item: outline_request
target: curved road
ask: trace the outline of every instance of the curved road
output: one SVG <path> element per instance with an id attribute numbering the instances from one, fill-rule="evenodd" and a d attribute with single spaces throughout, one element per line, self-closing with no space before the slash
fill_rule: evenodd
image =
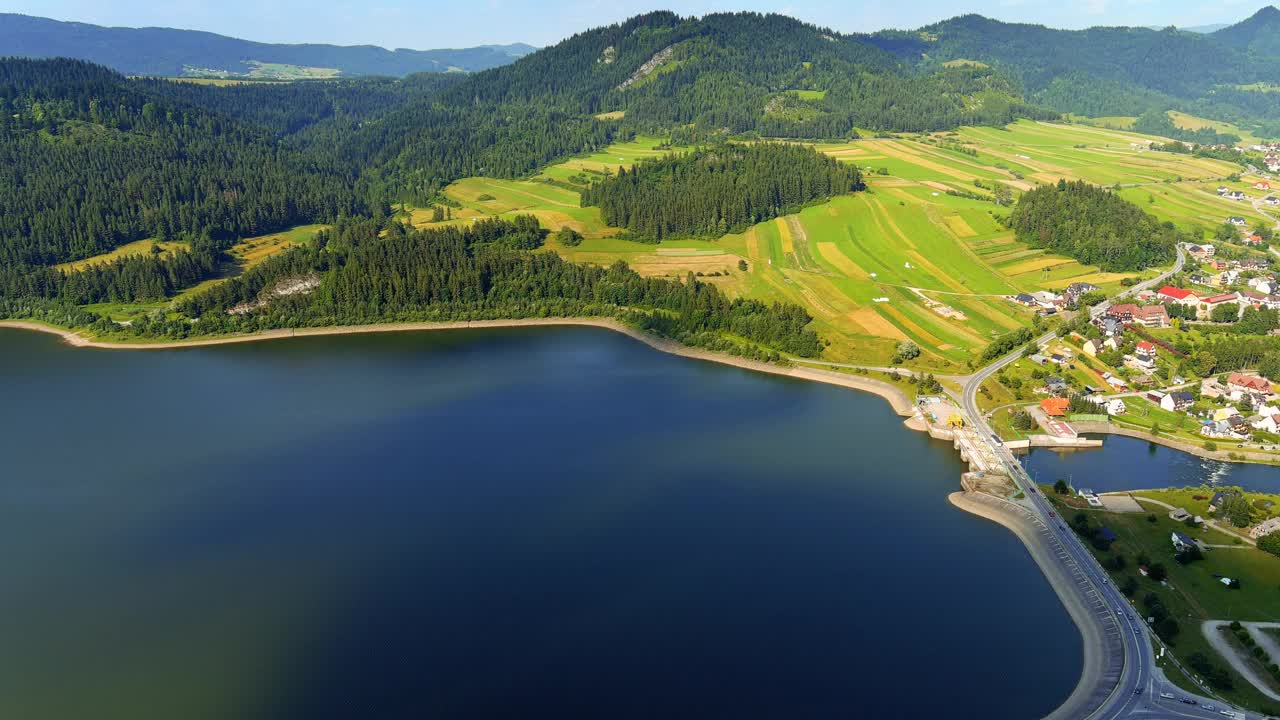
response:
<path id="1" fill-rule="evenodd" d="M 1041 495 L 1018 459 L 995 436 L 977 404 L 978 387 L 991 375 L 1020 358 L 1020 349 L 1003 357 L 968 378 L 963 387 L 962 405 L 979 437 L 986 439 L 994 456 L 999 460 L 1025 497 L 1020 503 L 1007 503 L 1029 517 L 1049 551 L 1058 558 L 1072 582 L 1070 589 L 1075 598 L 1063 598 L 1063 602 L 1079 602 L 1097 624 L 1097 633 L 1086 633 L 1086 637 L 1101 637 L 1101 662 L 1081 681 L 1081 685 L 1051 717 L 1090 719 L 1139 717 L 1148 718 L 1200 718 L 1247 717 L 1246 713 L 1210 698 L 1190 695 L 1170 683 L 1157 666 L 1149 631 L 1123 594 L 1110 582 L 1106 572 Z M 1179 245 L 1173 268 L 1120 294 L 1120 298 L 1146 290 L 1182 270 L 1186 259 L 1185 250 Z M 1112 305 L 1109 300 L 1091 309 L 1090 316 L 1096 318 Z M 1037 344 L 1052 340 L 1053 332 L 1036 339 Z M 1197 701 L 1195 705 L 1184 703 L 1183 699 Z"/>

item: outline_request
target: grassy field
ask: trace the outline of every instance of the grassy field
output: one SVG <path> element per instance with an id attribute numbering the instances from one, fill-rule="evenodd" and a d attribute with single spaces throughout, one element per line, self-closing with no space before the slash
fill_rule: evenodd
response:
<path id="1" fill-rule="evenodd" d="M 1151 503 L 1142 503 L 1148 513 L 1123 514 L 1079 510 L 1068 506 L 1046 486 L 1045 495 L 1053 500 L 1066 521 L 1079 512 L 1086 512 L 1093 527 L 1104 526 L 1116 533 L 1117 539 L 1106 552 L 1090 547 L 1100 561 L 1106 562 L 1118 555 L 1126 559 L 1122 570 L 1108 569 L 1114 580 L 1121 588 L 1131 578 L 1138 588 L 1131 596 L 1137 617 L 1144 616 L 1143 600 L 1148 593 L 1155 595 L 1178 623 L 1180 630 L 1169 645 L 1181 659 L 1195 652 L 1202 652 L 1230 672 L 1228 664 L 1219 658 L 1200 632 L 1199 625 L 1203 620 L 1280 621 L 1280 559 L 1245 545 L 1235 546 L 1230 536 L 1209 528 L 1194 529 L 1168 518 L 1166 509 Z M 1224 548 L 1212 548 L 1204 554 L 1204 559 L 1184 565 L 1177 562 L 1170 538 L 1175 530 L 1212 545 L 1230 545 Z M 1254 708 L 1273 707 L 1280 704 L 1269 701 L 1232 671 L 1235 688 L 1230 691 L 1219 691 L 1226 699 Z M 1161 563 L 1167 571 L 1166 583 L 1159 583 L 1137 572 L 1140 557 L 1150 564 Z M 1229 589 L 1220 582 L 1220 576 L 1240 580 L 1240 589 Z"/>
<path id="2" fill-rule="evenodd" d="M 93 266 L 107 264 L 123 257 L 138 255 L 149 255 L 156 244 L 160 247 L 162 256 L 168 255 L 179 249 L 187 247 L 186 243 L 176 242 L 162 242 L 158 243 L 150 239 L 145 239 L 123 245 L 110 252 L 84 259 L 60 264 L 54 267 L 65 272 L 78 272 Z"/>
<path id="3" fill-rule="evenodd" d="M 1149 138 L 1117 129 L 1021 121 L 1006 128 L 963 128 L 954 132 L 816 144 L 815 149 L 867 170 L 868 192 L 838 198 L 715 240 L 667 241 L 659 245 L 630 242 L 605 224 L 597 208 L 581 208 L 577 189 L 619 167 L 668 153 L 659 137 L 643 137 L 545 168 L 539 175 L 523 180 L 467 178 L 447 187 L 446 195 L 460 206 L 451 222 L 469 222 L 476 217 L 532 213 L 548 228 L 572 227 L 586 238 L 578 248 L 548 247 L 572 260 L 604 264 L 622 259 L 646 275 L 681 276 L 694 271 L 734 296 L 801 303 L 814 317 L 816 327 L 831 343 L 823 359 L 839 362 L 886 364 L 900 340 L 912 339 L 925 351 L 915 364 L 939 372 L 963 372 L 978 351 L 996 336 L 1030 323 L 1031 313 L 1001 297 L 1025 291 L 1056 290 L 1080 280 L 1114 291 L 1132 274 L 1110 273 L 1019 243 L 1001 221 L 1009 210 L 987 201 L 948 194 L 949 190 L 989 197 L 998 183 L 1019 191 L 1062 178 L 1128 186 L 1123 192 L 1157 216 L 1207 233 L 1230 214 L 1252 214 L 1251 208 L 1216 197 L 1217 184 L 1240 168 L 1223 162 L 1147 151 Z M 410 210 L 415 225 L 429 224 L 429 210 Z"/>

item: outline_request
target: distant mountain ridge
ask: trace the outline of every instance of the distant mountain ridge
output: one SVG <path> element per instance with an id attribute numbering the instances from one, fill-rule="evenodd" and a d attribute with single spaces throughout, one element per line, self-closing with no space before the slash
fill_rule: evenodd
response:
<path id="1" fill-rule="evenodd" d="M 1280 134 L 1280 106 L 1272 89 L 1280 86 L 1280 10 L 1269 6 L 1240 22 L 1207 34 L 1171 28 L 1155 30 L 1143 27 L 1093 27 L 1082 30 L 1061 30 L 1033 24 L 1008 23 L 974 14 L 963 15 L 911 31 L 883 31 L 865 36 L 867 41 L 922 69 L 936 68 L 956 60 L 977 60 L 1017 80 L 1028 99 L 1063 112 L 1091 116 L 1137 116 L 1149 111 L 1175 109 L 1206 117 L 1255 124 L 1259 119 L 1269 124 L 1266 135 Z"/>
<path id="2" fill-rule="evenodd" d="M 319 44 L 290 45 L 254 42 L 201 31 L 160 28 L 115 28 L 15 14 L 0 14 L 0 57 L 9 56 L 37 58 L 68 57 L 98 63 L 128 75 L 165 76 L 202 75 L 247 76 L 257 67 L 261 76 L 270 77 L 272 72 L 260 70 L 265 65 L 282 65 L 336 70 L 339 76 L 386 75 L 398 77 L 417 72 L 480 71 L 504 65 L 537 50 L 528 44 L 492 45 L 460 49 L 413 50 L 407 49 L 388 50 L 377 46 L 342 46 Z"/>

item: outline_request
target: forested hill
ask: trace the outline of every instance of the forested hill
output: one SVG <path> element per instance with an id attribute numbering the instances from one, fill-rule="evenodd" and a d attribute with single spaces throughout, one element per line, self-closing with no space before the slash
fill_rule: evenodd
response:
<path id="1" fill-rule="evenodd" d="M 600 206 L 607 224 L 627 228 L 635 238 L 656 242 L 677 236 L 720 236 L 778 216 L 797 211 L 807 203 L 864 188 L 859 171 L 807 147 L 788 144 L 766 143 L 751 145 L 721 145 L 641 163 L 628 171 L 624 168 L 616 175 L 594 183 L 582 193 L 582 204 Z"/>
<path id="2" fill-rule="evenodd" d="M 874 130 L 921 131 L 945 129 L 964 124 L 1003 124 L 1019 117 L 1054 118 L 1058 114 L 1023 103 L 1014 85 L 998 73 L 979 68 L 947 68 L 918 72 L 890 54 L 862 40 L 782 16 L 751 13 L 715 14 L 693 19 L 659 11 L 579 34 L 512 64 L 476 75 L 429 99 L 404 106 L 357 133 L 332 139 L 349 157 L 387 168 L 381 177 L 395 184 L 397 191 L 424 198 L 453 178 L 471 175 L 521 176 L 562 155 L 601 148 L 621 133 L 677 130 L 676 140 L 727 134 L 752 134 L 771 137 L 839 139 L 855 136 L 855 126 Z"/>
<path id="3" fill-rule="evenodd" d="M 288 45 L 253 42 L 205 32 L 164 28 L 114 28 L 21 15 L 0 13 L 0 55 L 36 58 L 66 57 L 91 61 L 130 75 L 177 76 L 192 74 L 195 69 L 241 75 L 252 72 L 251 62 L 281 64 L 337 70 L 343 76 L 374 75 L 403 76 L 414 72 L 479 71 L 509 63 L 537 49 L 523 44 L 435 50 L 389 50 L 373 46 L 341 46 L 317 44 Z"/>
<path id="4" fill-rule="evenodd" d="M 102 67 L 72 60 L 44 61 L 10 59 L 0 61 L 0 268 L 50 264 L 90 256 L 138 239 L 184 240 L 215 249 L 241 238 L 305 223 L 378 210 L 355 193 L 356 172 L 319 151 L 304 155 L 287 149 L 267 128 L 161 95 Z"/>
<path id="5" fill-rule="evenodd" d="M 1185 239 L 1171 223 L 1162 223 L 1107 189 L 1080 182 L 1059 181 L 1056 185 L 1043 185 L 1021 195 L 1008 221 L 1019 239 L 1036 247 L 1047 248 L 1110 272 L 1135 271 L 1173 261 L 1177 242 Z"/>
<path id="6" fill-rule="evenodd" d="M 1280 84 L 1279 12 L 1269 6 L 1239 24 L 1206 35 L 1169 28 L 1098 27 L 1077 31 L 1052 29 L 1037 25 L 1006 23 L 976 15 L 966 15 L 911 31 L 886 31 L 865 37 L 868 42 L 926 70 L 956 60 L 979 61 L 1012 76 L 1024 86 L 1028 99 L 1062 111 L 1092 116 L 1139 115 L 1149 110 L 1175 109 L 1248 124 L 1260 118 L 1280 129 L 1280 105 L 1264 87 L 1244 89 L 1255 83 Z"/>

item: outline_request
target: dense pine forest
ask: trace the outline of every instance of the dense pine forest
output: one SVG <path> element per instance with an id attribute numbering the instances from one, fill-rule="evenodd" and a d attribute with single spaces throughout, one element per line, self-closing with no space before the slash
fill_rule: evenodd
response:
<path id="1" fill-rule="evenodd" d="M 189 104 L 165 103 L 112 71 L 77 61 L 0 61 L 0 244 L 0 266 L 40 266 L 91 256 L 144 237 L 159 240 L 208 238 L 230 241 L 306 222 L 372 212 L 372 207 L 353 192 L 354 173 L 316 153 L 305 157 L 282 148 L 268 131 Z"/>
<path id="2" fill-rule="evenodd" d="M 637 239 L 657 242 L 669 237 L 688 236 L 717 237 L 778 216 L 798 211 L 806 203 L 863 189 L 861 174 L 855 166 L 845 165 L 808 147 L 775 143 L 722 145 L 640 163 L 630 170 L 620 168 L 617 175 L 595 182 L 581 194 L 583 206 L 600 206 L 607 224 L 626 228 Z"/>
<path id="3" fill-rule="evenodd" d="M 1035 247 L 1046 248 L 1111 272 L 1134 271 L 1172 262 L 1176 252 L 1176 243 L 1186 239 L 1172 223 L 1162 223 L 1107 189 L 1080 182 L 1059 181 L 1056 185 L 1043 185 L 1022 195 L 1014 208 L 1009 221 L 1019 239 Z"/>
<path id="4" fill-rule="evenodd" d="M 1207 35 L 1170 28 L 1096 27 L 1085 30 L 1061 30 L 1026 24 L 1007 23 L 976 15 L 965 15 L 911 31 L 882 31 L 864 39 L 925 70 L 959 59 L 982 61 L 1019 84 L 1029 100 L 1057 110 L 1091 116 L 1139 116 L 1146 112 L 1173 109 L 1252 126 L 1267 135 L 1280 134 L 1280 105 L 1266 88 L 1250 89 L 1252 82 L 1272 83 L 1280 74 L 1280 61 L 1274 38 L 1280 35 L 1280 11 L 1268 6 L 1242 22 Z"/>
<path id="5" fill-rule="evenodd" d="M 569 263 L 552 253 L 535 252 L 545 234 L 534 217 L 522 216 L 509 220 L 483 220 L 468 226 L 411 231 L 395 221 L 383 226 L 371 220 L 344 222 L 321 234 L 313 245 L 285 252 L 239 277 L 179 304 L 178 310 L 197 321 L 194 329 L 203 334 L 253 331 L 271 328 L 396 321 L 578 316 L 616 316 L 683 342 L 763 358 L 754 346 L 721 339 L 724 332 L 775 350 L 802 356 L 816 356 L 821 346 L 815 332 L 806 328 L 812 318 L 799 306 L 727 298 L 715 287 L 691 277 L 683 281 L 642 277 L 620 262 L 607 268 Z M 186 321 L 157 320 L 159 327 L 138 326 L 134 332 L 184 336 L 194 330 Z M 300 283 L 310 283 L 312 291 L 289 294 Z"/>

